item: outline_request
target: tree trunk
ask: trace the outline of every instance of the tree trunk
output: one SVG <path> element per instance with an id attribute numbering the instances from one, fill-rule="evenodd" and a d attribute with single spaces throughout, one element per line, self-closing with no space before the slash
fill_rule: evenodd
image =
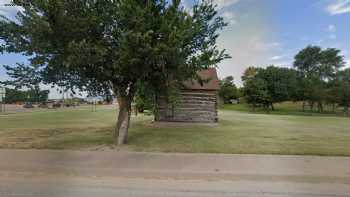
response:
<path id="1" fill-rule="evenodd" d="M 349 114 L 349 107 L 350 106 L 346 105 L 344 107 L 344 116 L 348 116 Z"/>
<path id="2" fill-rule="evenodd" d="M 265 109 L 267 114 L 270 114 L 270 104 L 268 103 L 264 105 L 265 107 Z"/>
<path id="3" fill-rule="evenodd" d="M 119 108 L 118 118 L 116 126 L 115 135 L 115 143 L 117 143 L 117 145 L 125 144 L 127 143 L 129 124 L 130 124 L 131 108 L 131 100 L 127 98 L 119 96 L 120 97 L 117 97 Z"/>
<path id="4" fill-rule="evenodd" d="M 313 112 L 314 104 L 314 102 L 311 102 L 310 105 L 311 112 Z"/>
<path id="5" fill-rule="evenodd" d="M 159 115 L 158 102 L 158 97 L 156 96 L 154 96 L 153 100 L 154 106 L 154 110 L 153 108 L 154 114 L 154 121 L 159 121 L 159 117 L 160 119 Z"/>
<path id="6" fill-rule="evenodd" d="M 318 110 L 321 114 L 323 111 L 323 106 L 322 102 L 318 102 Z"/>
<path id="7" fill-rule="evenodd" d="M 274 111 L 274 106 L 272 102 L 271 102 L 270 106 L 271 104 L 271 110 Z"/>
<path id="8" fill-rule="evenodd" d="M 302 106 L 302 111 L 305 112 L 305 101 L 303 101 Z"/>

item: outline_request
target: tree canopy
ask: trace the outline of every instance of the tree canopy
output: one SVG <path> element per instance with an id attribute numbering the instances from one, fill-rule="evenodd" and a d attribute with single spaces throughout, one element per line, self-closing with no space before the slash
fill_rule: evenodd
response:
<path id="1" fill-rule="evenodd" d="M 335 102 L 337 102 L 342 106 L 344 107 L 344 111 L 347 115 L 349 113 L 350 103 L 350 68 L 348 68 L 344 70 L 338 72 L 335 77 L 334 82 L 335 85 L 333 87 L 335 90 L 333 95 L 336 97 Z"/>
<path id="2" fill-rule="evenodd" d="M 234 83 L 234 79 L 232 76 L 228 76 L 221 80 L 220 79 L 220 83 L 219 96 L 223 99 L 224 103 L 229 103 L 231 99 L 237 99 L 239 96 L 239 92 L 235 84 Z"/>
<path id="3" fill-rule="evenodd" d="M 254 112 L 256 108 L 256 107 L 261 105 L 268 109 L 268 106 L 271 102 L 271 98 L 268 92 L 267 85 L 266 81 L 260 78 L 259 78 L 253 77 L 255 78 L 249 78 L 244 80 L 244 86 L 243 91 L 245 96 L 248 103 L 252 104 L 252 108 Z"/>
<path id="4" fill-rule="evenodd" d="M 323 111 L 323 101 L 329 99 L 329 83 L 336 77 L 336 73 L 340 70 L 339 69 L 345 66 L 344 57 L 340 55 L 340 50 L 333 48 L 322 49 L 321 47 L 315 46 L 308 46 L 303 49 L 295 56 L 293 65 L 296 70 L 300 72 L 303 78 L 303 83 L 301 100 L 309 102 L 312 108 L 315 103 L 317 103 L 319 111 Z"/>
<path id="5" fill-rule="evenodd" d="M 48 98 L 49 90 L 39 90 L 41 89 L 37 86 L 34 88 L 29 90 L 23 91 L 15 89 L 6 88 L 6 94 L 5 101 L 6 103 L 25 102 L 44 102 L 48 100 Z"/>
<path id="6" fill-rule="evenodd" d="M 285 101 L 303 101 L 303 111 L 308 104 L 312 111 L 316 103 L 319 112 L 323 112 L 323 104 L 331 104 L 334 112 L 337 104 L 344 107 L 344 111 L 348 112 L 349 106 L 349 101 L 348 97 L 350 89 L 349 82 L 349 69 L 341 70 L 345 65 L 344 58 L 341 54 L 340 50 L 333 48 L 323 49 L 317 46 L 307 46 L 295 55 L 295 59 L 293 65 L 294 68 L 287 68 L 271 66 L 265 68 L 259 67 L 248 67 L 245 71 L 242 77 L 244 84 L 244 92 L 248 102 L 252 104 L 253 108 L 256 106 L 263 106 L 267 109 L 274 109 L 273 104 Z"/>
<path id="7" fill-rule="evenodd" d="M 273 103 L 281 102 L 291 100 L 294 98 L 297 93 L 298 79 L 298 72 L 292 69 L 273 66 L 270 66 L 266 68 L 258 68 L 250 67 L 246 69 L 245 74 L 241 77 L 244 82 L 244 92 L 248 102 L 253 104 L 253 108 L 257 105 L 263 105 L 268 110 L 270 106 L 272 110 L 274 110 Z"/>
<path id="8" fill-rule="evenodd" d="M 147 87 L 149 94 L 167 93 L 167 89 L 177 87 L 184 80 L 197 77 L 195 72 L 215 65 L 224 59 L 229 57 L 224 51 L 217 48 L 216 41 L 219 35 L 218 31 L 226 25 L 222 17 L 218 17 L 212 1 L 206 0 L 194 5 L 190 12 L 181 6 L 180 0 L 173 0 L 169 2 L 165 0 L 148 0 L 144 1 L 132 0 L 78 0 L 74 1 L 58 0 L 33 0 L 25 4 L 24 11 L 17 14 L 17 22 L 7 19 L 3 15 L 0 24 L 0 38 L 4 43 L 1 47 L 1 52 L 18 53 L 26 55 L 29 59 L 29 65 L 17 65 L 7 70 L 16 80 L 24 82 L 29 80 L 24 73 L 29 72 L 35 74 L 36 81 L 67 87 L 73 91 L 77 89 L 97 94 L 112 91 L 118 97 L 119 111 L 115 137 L 119 144 L 126 143 L 130 117 L 131 103 L 137 90 L 141 87 Z M 15 1 L 16 4 L 21 5 L 22 1 Z"/>

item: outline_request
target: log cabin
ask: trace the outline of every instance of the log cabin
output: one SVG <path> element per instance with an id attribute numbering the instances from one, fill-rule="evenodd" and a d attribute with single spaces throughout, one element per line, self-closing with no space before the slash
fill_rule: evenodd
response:
<path id="1" fill-rule="evenodd" d="M 180 95 L 176 104 L 172 104 L 168 102 L 166 98 L 162 97 L 157 99 L 158 115 L 155 121 L 168 122 L 194 122 L 213 123 L 218 122 L 218 99 L 219 81 L 215 67 L 197 72 L 198 76 L 203 80 L 203 83 L 200 83 L 196 80 L 189 80 L 184 82 Z"/>

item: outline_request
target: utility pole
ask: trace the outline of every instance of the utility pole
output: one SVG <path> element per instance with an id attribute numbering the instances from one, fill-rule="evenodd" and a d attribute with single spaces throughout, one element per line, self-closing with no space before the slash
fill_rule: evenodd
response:
<path id="1" fill-rule="evenodd" d="M 65 91 L 64 92 L 64 88 L 62 85 L 62 108 L 64 108 L 65 103 L 65 99 L 64 95 Z"/>
<path id="2" fill-rule="evenodd" d="M 0 113 L 5 112 L 5 101 L 6 89 L 2 87 L 0 87 Z"/>
<path id="3" fill-rule="evenodd" d="M 96 112 L 97 110 L 97 102 L 95 98 L 93 98 L 92 101 L 92 109 L 91 107 L 92 112 Z"/>

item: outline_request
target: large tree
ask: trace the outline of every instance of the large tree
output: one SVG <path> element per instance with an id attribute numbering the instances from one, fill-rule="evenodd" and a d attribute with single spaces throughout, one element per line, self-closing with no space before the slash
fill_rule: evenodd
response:
<path id="1" fill-rule="evenodd" d="M 278 67 L 272 65 L 265 68 L 248 67 L 241 79 L 244 81 L 244 89 L 245 95 L 249 103 L 253 103 L 253 107 L 258 104 L 264 106 L 266 110 L 270 109 L 274 110 L 274 103 L 286 101 L 293 100 L 298 93 L 298 84 L 299 86 L 298 77 L 298 72 L 293 69 Z"/>
<path id="2" fill-rule="evenodd" d="M 285 101 L 292 100 L 292 99 L 296 93 L 298 84 L 298 74 L 295 70 L 287 68 L 273 66 L 269 66 L 266 68 L 261 68 L 257 70 L 257 75 L 256 73 L 255 78 L 257 78 L 261 79 L 265 81 L 267 87 L 267 91 L 271 99 L 270 106 L 273 111 L 275 109 L 274 108 L 273 104 L 276 103 Z"/>
<path id="3" fill-rule="evenodd" d="M 256 107 L 260 106 L 264 107 L 265 110 L 269 111 L 269 105 L 271 102 L 271 96 L 269 95 L 266 81 L 260 78 L 252 78 L 244 81 L 244 89 L 243 89 L 245 97 L 248 103 L 252 105 L 252 109 L 255 113 Z"/>
<path id="4" fill-rule="evenodd" d="M 231 99 L 237 99 L 239 96 L 239 92 L 235 84 L 234 83 L 234 79 L 232 76 L 228 76 L 221 80 L 220 79 L 220 83 L 219 96 L 223 99 L 224 103 L 229 103 Z"/>
<path id="5" fill-rule="evenodd" d="M 348 68 L 338 72 L 337 73 L 333 83 L 336 84 L 332 87 L 336 90 L 336 94 L 337 103 L 344 107 L 344 112 L 347 116 L 349 114 L 350 102 L 350 68 Z"/>
<path id="6" fill-rule="evenodd" d="M 323 101 L 326 100 L 327 92 L 327 83 L 334 78 L 336 73 L 339 69 L 345 65 L 344 57 L 340 55 L 340 50 L 333 48 L 322 49 L 321 47 L 315 46 L 308 46 L 303 49 L 295 56 L 294 61 L 294 66 L 302 75 L 304 79 L 304 83 L 303 90 L 304 94 L 302 99 L 309 102 L 312 108 L 315 102 L 316 104 L 317 102 L 319 111 L 323 111 Z"/>
<path id="7" fill-rule="evenodd" d="M 267 111 L 269 106 L 271 102 L 271 97 L 268 91 L 267 81 L 259 77 L 257 77 L 258 73 L 261 68 L 253 67 L 248 67 L 245 71 L 242 77 L 243 85 L 244 85 L 243 90 L 243 95 L 244 95 L 247 102 L 248 103 L 252 105 L 252 110 L 255 111 L 257 106 L 263 106 Z"/>
<path id="8" fill-rule="evenodd" d="M 43 0 L 22 1 L 17 0 L 16 4 L 25 6 L 24 11 L 17 14 L 17 21 L 12 21 L 3 16 L 0 22 L 0 39 L 4 43 L 1 47 L 1 52 L 20 53 L 28 56 L 30 63 L 22 67 L 14 66 L 9 72 L 19 72 L 24 68 L 31 71 L 40 82 L 68 87 L 73 91 L 77 90 L 88 91 L 95 94 L 112 91 L 117 97 L 119 106 L 119 111 L 115 135 L 115 141 L 119 144 L 126 143 L 130 119 L 131 103 L 139 87 L 147 87 L 150 94 L 162 93 L 166 94 L 169 88 L 179 87 L 181 81 L 191 78 L 195 78 L 197 71 L 215 65 L 222 60 L 228 57 L 224 50 L 218 50 L 216 44 L 219 30 L 226 25 L 222 18 L 216 16 L 217 12 L 211 0 L 205 0 L 193 6 L 191 12 L 181 7 L 180 0 L 167 1 L 163 0 Z M 26 76 L 23 71 L 17 79 L 25 80 Z"/>

